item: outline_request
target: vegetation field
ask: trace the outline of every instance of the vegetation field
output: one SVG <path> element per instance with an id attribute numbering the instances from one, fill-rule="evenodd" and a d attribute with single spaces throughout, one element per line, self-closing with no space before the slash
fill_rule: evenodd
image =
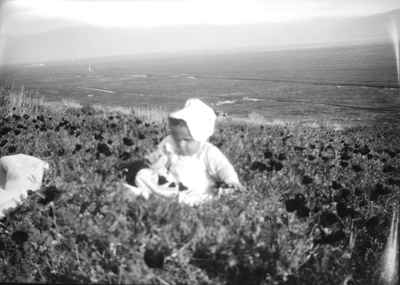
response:
<path id="1" fill-rule="evenodd" d="M 388 238 L 393 210 L 399 204 L 400 176 L 400 127 L 394 124 L 356 126 L 337 130 L 328 125 L 307 125 L 300 122 L 282 125 L 271 125 L 264 122 L 234 117 L 218 119 L 214 135 L 209 139 L 231 160 L 247 190 L 195 207 L 182 205 L 173 200 L 135 197 L 121 188 L 121 182 L 129 180 L 133 161 L 142 159 L 146 149 L 156 144 L 168 134 L 164 117 L 165 111 L 153 109 L 146 113 L 140 108 L 115 108 L 84 105 L 71 101 L 57 104 L 29 96 L 29 92 L 6 87 L 1 88 L 0 105 L 0 155 L 29 154 L 49 162 L 51 170 L 46 173 L 42 189 L 30 194 L 26 200 L 0 222 L 0 282 L 158 284 L 384 284 L 383 267 L 383 250 Z"/>

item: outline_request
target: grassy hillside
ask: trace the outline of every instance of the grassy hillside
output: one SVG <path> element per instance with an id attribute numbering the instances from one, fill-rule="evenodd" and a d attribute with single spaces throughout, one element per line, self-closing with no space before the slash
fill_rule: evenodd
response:
<path id="1" fill-rule="evenodd" d="M 29 154 L 49 162 L 51 169 L 46 175 L 42 187 L 0 222 L 0 282 L 78 283 L 181 284 L 345 284 L 383 284 L 381 259 L 388 235 L 393 209 L 399 203 L 400 171 L 400 138 L 399 125 L 368 126 L 340 129 L 328 124 L 311 126 L 297 123 L 273 124 L 256 115 L 249 119 L 219 118 L 211 141 L 225 153 L 237 170 L 240 178 L 248 190 L 194 208 L 179 204 L 175 201 L 152 198 L 146 201 L 132 196 L 121 188 L 121 182 L 126 179 L 124 170 L 131 162 L 142 158 L 145 150 L 161 141 L 168 133 L 165 119 L 168 111 L 162 108 L 130 108 L 81 105 L 72 101 L 48 103 L 37 94 L 7 86 L 0 90 L 0 156 L 20 153 Z"/>

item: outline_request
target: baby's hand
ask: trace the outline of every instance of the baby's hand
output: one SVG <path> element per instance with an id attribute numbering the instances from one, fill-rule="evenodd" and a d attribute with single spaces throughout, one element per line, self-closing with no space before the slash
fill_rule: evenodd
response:
<path id="1" fill-rule="evenodd" d="M 155 150 L 151 152 L 149 151 L 147 151 L 144 157 L 145 157 L 146 161 L 149 165 L 153 164 L 160 160 L 161 157 L 167 155 L 169 155 L 171 152 L 171 145 L 168 143 L 167 143 L 163 146 L 162 150 Z"/>
<path id="2" fill-rule="evenodd" d="M 230 183 L 222 183 L 218 190 L 218 196 L 225 195 L 229 195 L 233 194 L 237 191 L 244 191 L 245 189 L 245 187 L 239 182 L 234 182 Z"/>
<path id="3" fill-rule="evenodd" d="M 167 157 L 165 154 L 158 152 L 151 152 L 153 153 L 148 153 L 144 156 L 147 164 L 149 168 L 154 169 L 160 169 L 166 166 L 168 158 Z"/>
<path id="4" fill-rule="evenodd" d="M 146 161 L 147 164 L 152 164 L 158 161 L 161 155 L 160 153 L 156 152 L 151 152 L 147 151 L 144 157 Z"/>
<path id="5" fill-rule="evenodd" d="M 245 187 L 239 182 L 235 182 L 231 183 L 227 183 L 227 186 L 230 188 L 234 189 L 236 191 L 244 191 L 245 189 Z"/>

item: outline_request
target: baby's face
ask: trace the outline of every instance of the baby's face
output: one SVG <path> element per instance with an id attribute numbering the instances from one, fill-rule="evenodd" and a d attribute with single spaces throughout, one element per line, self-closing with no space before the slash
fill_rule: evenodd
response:
<path id="1" fill-rule="evenodd" d="M 171 126 L 170 128 L 171 134 L 175 142 L 178 149 L 178 154 L 180 155 L 189 156 L 193 155 L 197 153 L 200 147 L 200 142 L 194 140 L 191 135 L 188 128 L 184 126 L 178 126 Z"/>

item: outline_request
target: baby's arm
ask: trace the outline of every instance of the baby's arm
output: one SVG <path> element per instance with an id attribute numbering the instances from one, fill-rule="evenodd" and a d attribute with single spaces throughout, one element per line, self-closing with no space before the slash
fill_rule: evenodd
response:
<path id="1" fill-rule="evenodd" d="M 228 188 L 232 188 L 235 190 L 245 191 L 245 188 L 240 182 L 234 169 L 232 165 L 230 164 L 231 165 L 226 165 L 221 168 L 217 173 L 221 181 L 222 181 L 227 184 Z"/>
<path id="2" fill-rule="evenodd" d="M 234 190 L 238 190 L 242 191 L 246 189 L 240 182 L 237 174 L 232 164 L 228 160 L 224 154 L 217 148 L 213 146 L 210 150 L 208 157 L 209 164 L 211 172 L 215 174 L 219 180 L 225 183 L 229 188 L 233 188 Z"/>

